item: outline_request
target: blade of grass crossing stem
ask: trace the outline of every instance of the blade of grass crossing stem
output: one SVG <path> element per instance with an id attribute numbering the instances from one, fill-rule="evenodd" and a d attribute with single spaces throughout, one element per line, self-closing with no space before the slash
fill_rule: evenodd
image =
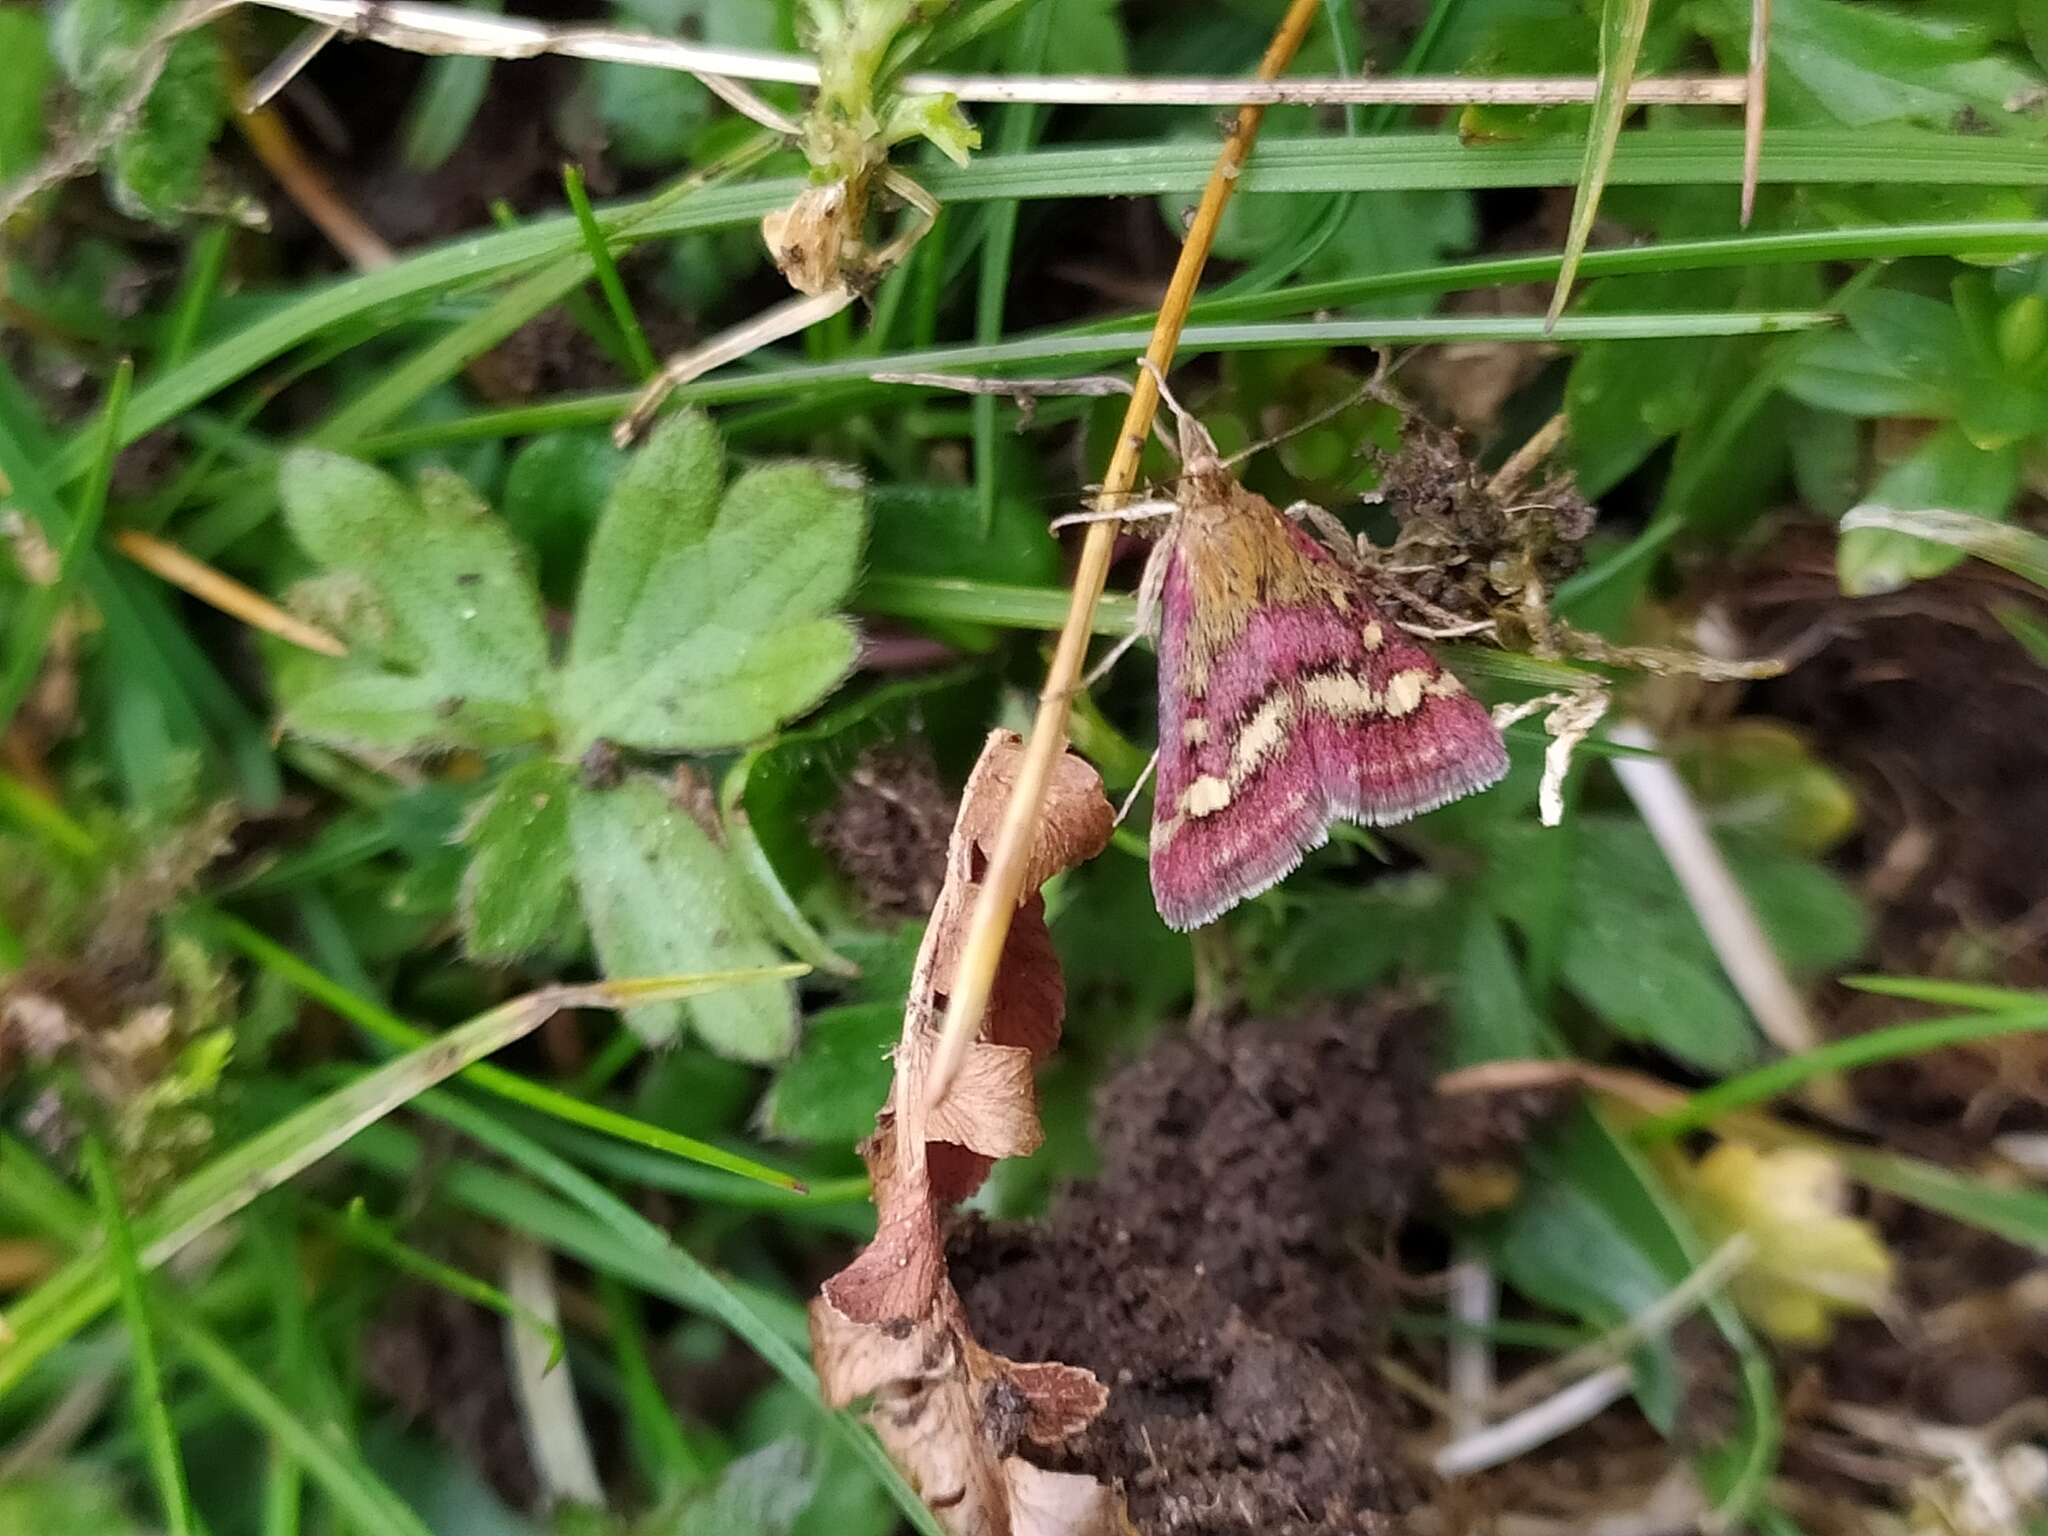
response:
<path id="1" fill-rule="evenodd" d="M 1000 339 L 1020 211 L 1017 200 L 1006 200 L 993 205 L 981 251 L 976 294 L 975 341 L 986 346 Z M 977 395 L 971 402 L 977 504 L 981 537 L 987 538 L 993 526 L 998 495 L 998 398 L 992 395 Z M 1019 74 L 1042 73 L 1050 39 L 1055 5 L 1041 2 L 1030 10 L 1023 21 L 1012 62 Z M 1016 154 L 1029 150 L 1043 112 L 1035 105 L 1019 103 L 1005 107 L 995 135 L 997 152 Z"/>
<path id="2" fill-rule="evenodd" d="M 1559 275 L 1545 318 L 1546 328 L 1554 326 L 1566 303 L 1578 264 L 1588 242 L 1628 110 L 1628 95 L 1635 76 L 1648 21 L 1651 0 L 1604 0 L 1600 36 L 1600 72 L 1582 169 L 1580 173 Z"/>
<path id="3" fill-rule="evenodd" d="M 53 626 L 88 557 L 106 510 L 122 420 L 134 379 L 133 361 L 123 358 L 115 372 L 101 413 L 95 454 L 83 495 L 60 544 L 60 565 L 53 581 L 31 591 L 15 634 L 4 674 L 0 674 L 0 735 L 5 732 L 40 671 Z"/>
<path id="4" fill-rule="evenodd" d="M 195 1524 L 186 1477 L 167 1405 L 146 1281 L 106 1148 L 96 1132 L 85 1137 L 84 1160 L 105 1235 L 106 1255 L 114 1275 L 129 1336 L 132 1397 L 169 1536 L 192 1536 Z"/>
<path id="5" fill-rule="evenodd" d="M 2048 1032 L 2048 1005 L 1912 1022 L 1850 1037 L 1724 1080 L 1689 1097 L 1683 1105 L 1638 1127 L 1636 1135 L 1646 1141 L 1663 1141 L 1710 1124 L 1718 1117 L 1787 1094 L 1814 1078 L 1959 1044 L 1974 1043 L 2024 1033 Z"/>
<path id="6" fill-rule="evenodd" d="M 643 380 L 652 376 L 658 368 L 640 321 L 625 288 L 616 263 L 589 202 L 581 167 L 572 163 L 563 166 L 564 187 L 601 290 L 623 338 L 638 376 Z"/>
<path id="7" fill-rule="evenodd" d="M 303 1467 L 306 1473 L 365 1536 L 433 1536 L 426 1525 L 353 1450 L 353 1440 L 331 1429 L 308 1424 L 221 1340 L 182 1304 L 165 1297 L 159 1305 L 169 1334 L 186 1357 L 207 1376 L 229 1401 Z"/>
<path id="8" fill-rule="evenodd" d="M 463 1074 L 466 1081 L 506 1099 L 577 1124 L 784 1189 L 800 1188 L 798 1180 L 756 1161 L 539 1085 L 506 1070 L 471 1064 Z M 388 1011 L 339 984 L 245 923 L 219 914 L 211 914 L 206 925 L 225 941 L 277 974 L 301 992 L 331 1008 L 386 1043 L 410 1049 L 433 1038 Z M 781 978 L 804 974 L 809 967 L 794 965 L 731 973 L 733 978 Z"/>
<path id="9" fill-rule="evenodd" d="M 564 296 L 561 305 L 563 312 L 628 376 L 636 370 L 634 359 L 616 325 L 607 320 L 586 290 L 579 288 Z M 491 214 L 501 228 L 509 230 L 519 228 L 521 218 L 509 203 L 500 198 L 491 204 Z"/>
<path id="10" fill-rule="evenodd" d="M 123 436 L 125 446 L 288 350 L 366 314 L 563 255 L 581 244 L 573 216 L 564 214 L 507 231 L 456 240 L 374 272 L 337 281 L 268 312 L 137 391 Z M 1256 169 L 1257 190 L 1279 192 L 1572 185 L 1581 166 L 1565 148 L 1540 142 L 1491 146 L 1481 155 L 1442 135 L 1402 135 L 1388 140 L 1367 158 L 1345 139 L 1278 141 Z M 2032 185 L 2042 174 L 2038 148 L 1989 135 L 1859 129 L 1781 129 L 1773 134 L 1763 173 L 1771 183 L 1900 183 L 1989 186 Z M 965 172 L 937 165 L 921 175 L 939 202 L 971 203 L 1001 198 L 1114 197 L 1198 188 L 1212 155 L 1191 143 L 979 157 Z M 675 208 L 657 196 L 599 212 L 613 239 L 640 241 L 751 223 L 797 196 L 803 185 L 793 178 L 769 178 L 710 190 Z M 1645 129 L 1618 149 L 1609 180 L 1616 185 L 1733 184 L 1740 178 L 1740 131 Z M 74 434 L 48 465 L 52 479 L 66 484 L 86 468 L 90 443 Z"/>
<path id="11" fill-rule="evenodd" d="M 193 1240 L 434 1085 L 534 1029 L 563 1007 L 625 1007 L 644 1001 L 691 995 L 735 982 L 790 976 L 790 966 L 707 976 L 547 988 L 504 1004 L 430 1040 L 400 1026 L 425 1043 L 262 1131 L 187 1177 L 134 1225 L 141 1264 L 153 1269 Z M 114 1281 L 99 1263 L 74 1259 L 22 1299 L 2 1320 L 14 1337 L 0 1356 L 0 1395 L 13 1386 L 35 1364 L 112 1301 Z"/>
<path id="12" fill-rule="evenodd" d="M 376 377 L 375 382 L 335 412 L 311 434 L 311 441 L 326 448 L 347 449 L 358 437 L 396 418 L 428 393 L 577 288 L 592 273 L 587 252 L 581 251 L 553 262 L 513 286 L 481 312 L 453 328 Z"/>

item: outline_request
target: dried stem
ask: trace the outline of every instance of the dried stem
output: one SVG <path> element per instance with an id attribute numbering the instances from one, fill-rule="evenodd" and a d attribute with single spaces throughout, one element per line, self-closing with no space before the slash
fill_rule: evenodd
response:
<path id="1" fill-rule="evenodd" d="M 1089 526 L 1076 570 L 1068 615 L 1059 637 L 980 895 L 971 917 L 925 1090 L 928 1106 L 942 1100 L 982 1020 L 1018 900 L 1052 765 L 1065 746 L 1067 719 L 1092 634 L 1095 607 L 1104 588 L 1118 527 L 1114 522 Z M 1097 503 L 1111 507 L 1132 488 L 1159 399 L 1158 380 L 1170 365 L 1219 223 L 1264 117 L 1262 106 L 1243 106 L 1211 172 L 1165 294 Z M 1292 0 L 1258 67 L 1258 78 L 1270 80 L 1285 70 L 1320 11 L 1320 0 Z"/>
<path id="2" fill-rule="evenodd" d="M 418 52 L 466 54 L 509 59 L 552 54 L 670 69 L 725 83 L 744 80 L 816 87 L 820 67 L 810 58 L 764 51 L 718 47 L 628 30 L 556 25 L 413 0 L 209 0 L 180 26 L 196 25 L 245 4 L 260 4 L 363 38 Z M 1592 77 L 1439 77 L 1254 80 L 1197 77 L 993 76 L 915 72 L 893 82 L 902 93 L 952 96 L 962 102 L 1168 106 L 1375 105 L 1560 105 L 1592 103 L 1599 83 Z M 1628 99 L 1635 104 L 1742 106 L 1750 84 L 1744 76 L 1679 76 L 1634 81 Z"/>
<path id="3" fill-rule="evenodd" d="M 1822 1044 L 1822 1036 L 1748 900 L 1708 830 L 1704 816 L 1655 735 L 1638 720 L 1624 720 L 1608 733 L 1613 743 L 1657 755 L 1616 757 L 1612 769 L 1664 854 L 1725 971 L 1769 1040 L 1785 1053 L 1798 1054 Z"/>
<path id="4" fill-rule="evenodd" d="M 280 609 L 274 602 L 158 537 L 135 529 L 122 529 L 111 540 L 124 555 L 162 579 L 243 622 L 290 643 L 334 658 L 348 655 L 345 644 L 327 632 Z"/>
<path id="5" fill-rule="evenodd" d="M 1759 177 L 1766 108 L 1768 64 L 1768 36 L 1773 0 L 1752 0 L 1751 27 L 1743 95 L 1744 117 L 1744 149 L 1739 221 L 1745 229 L 1750 224 Z"/>

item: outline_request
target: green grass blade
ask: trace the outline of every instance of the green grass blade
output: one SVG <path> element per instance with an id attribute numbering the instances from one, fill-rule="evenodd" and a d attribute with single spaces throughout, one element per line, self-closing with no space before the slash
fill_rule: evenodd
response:
<path id="1" fill-rule="evenodd" d="M 1558 277 L 1546 314 L 1546 326 L 1554 326 L 1563 310 L 1597 216 L 1600 200 L 1629 110 L 1628 94 L 1636 73 L 1649 16 L 1650 0 L 1604 0 L 1600 36 L 1600 68 L 1591 122 Z"/>
<path id="2" fill-rule="evenodd" d="M 1021 204 L 1011 201 L 998 203 L 990 212 L 980 254 L 975 301 L 974 340 L 981 345 L 993 345 L 1001 336 Z M 994 524 L 998 493 L 997 398 L 983 394 L 970 401 L 976 497 L 982 535 L 986 538 Z M 1048 48 L 1055 5 L 1041 2 L 1028 13 L 1021 30 L 1014 67 L 1023 74 L 1041 73 Z M 1005 108 L 994 136 L 996 153 L 1019 154 L 1029 151 L 1044 113 L 1033 104 L 1017 103 Z"/>
<path id="3" fill-rule="evenodd" d="M 132 1395 L 151 1470 L 170 1536 L 190 1536 L 196 1526 L 182 1460 L 167 1406 L 146 1280 L 106 1150 L 97 1134 L 89 1134 L 84 1142 L 84 1160 L 105 1235 L 106 1253 L 117 1287 L 130 1342 Z"/>
<path id="4" fill-rule="evenodd" d="M 2032 1010 L 2048 1006 L 2048 992 L 1965 983 L 1932 978 L 1858 975 L 1841 977 L 1842 984 L 1863 992 L 1924 1002 L 1935 1006 L 1993 1011 Z"/>
<path id="5" fill-rule="evenodd" d="M 442 166 L 459 146 L 474 121 L 487 91 L 494 61 L 486 57 L 445 55 L 429 59 L 412 100 L 408 103 L 401 136 L 401 154 L 406 167 L 415 172 L 431 172 Z M 504 0 L 473 0 L 473 9 L 495 14 L 502 13 Z"/>
<path id="6" fill-rule="evenodd" d="M 926 1536 L 945 1534 L 869 1433 L 849 1415 L 826 1408 L 804 1349 L 805 1327 L 801 1312 L 772 1294 L 738 1284 L 714 1272 L 609 1195 L 601 1194 L 598 1208 L 575 1209 L 497 1169 L 466 1162 L 444 1169 L 436 1192 L 476 1214 L 514 1226 L 557 1251 L 725 1325 L 817 1407 L 827 1428 L 842 1438 L 892 1496 L 914 1528 Z M 350 1155 L 403 1178 L 416 1164 L 420 1153 L 404 1133 L 387 1124 L 350 1146 Z M 459 1127 L 491 1144 L 508 1133 L 465 1104 Z M 547 1163 L 531 1164 L 521 1152 L 520 1164 L 538 1177 L 548 1177 Z M 508 1154 L 527 1139 L 515 1135 L 500 1146 Z M 620 1218 L 641 1230 L 620 1231 Z"/>
<path id="7" fill-rule="evenodd" d="M 124 358 L 114 373 L 101 414 L 94 458 L 83 496 L 60 545 L 60 567 L 54 582 L 32 590 L 13 638 L 4 674 L 0 674 L 0 733 L 4 733 L 40 671 L 52 626 L 76 583 L 105 515 L 122 420 L 134 378 L 133 361 Z"/>
<path id="8" fill-rule="evenodd" d="M 502 1098 L 579 1125 L 783 1189 L 800 1189 L 799 1181 L 757 1161 L 532 1082 L 506 1070 L 472 1064 L 463 1073 L 465 1080 Z M 225 915 L 212 915 L 207 924 L 221 939 L 385 1043 L 410 1049 L 430 1042 L 434 1038 L 327 976 L 248 925 Z M 664 983 L 624 980 L 604 984 L 621 1004 L 685 994 L 663 991 Z M 785 978 L 803 974 L 809 967 L 794 965 L 731 973 L 731 980 Z"/>
<path id="9" fill-rule="evenodd" d="M 360 1197 L 338 1214 L 309 1204 L 305 1209 L 312 1222 L 334 1237 L 385 1260 L 395 1268 L 443 1291 L 526 1326 L 550 1342 L 550 1367 L 560 1359 L 566 1345 L 559 1328 L 492 1285 L 452 1265 L 441 1262 L 398 1237 L 392 1229 L 369 1215 Z"/>
<path id="10" fill-rule="evenodd" d="M 1636 1133 L 1644 1141 L 1662 1141 L 1708 1125 L 1723 1115 L 1777 1098 L 1815 1078 L 1932 1050 L 2016 1034 L 2048 1031 L 2048 1005 L 1919 1021 L 1856 1035 L 1736 1076 L 1690 1096 L 1680 1108 L 1649 1120 Z"/>
<path id="11" fill-rule="evenodd" d="M 589 202 L 582 168 L 572 163 L 563 167 L 564 188 L 598 281 L 638 377 L 650 378 L 658 367 L 642 325 L 626 291 L 615 260 Z"/>
<path id="12" fill-rule="evenodd" d="M 135 392 L 123 436 L 125 446 L 291 348 L 363 316 L 562 257 L 581 244 L 574 217 L 567 214 L 506 231 L 469 236 L 286 302 Z M 1573 185 L 1582 166 L 1569 147 L 1542 141 L 1466 146 L 1442 134 L 1408 134 L 1366 139 L 1264 139 L 1245 179 L 1255 193 Z M 2023 140 L 1888 129 L 1780 129 L 1765 147 L 1763 179 L 1774 183 L 2029 186 L 2048 178 L 2048 150 Z M 1212 147 L 1186 142 L 1034 151 L 1028 155 L 980 157 L 966 170 L 934 165 L 924 178 L 941 203 L 969 203 L 1013 198 L 1112 197 L 1197 191 L 1211 169 Z M 706 188 L 670 207 L 658 196 L 599 212 L 609 237 L 639 241 L 747 224 L 796 197 L 802 182 L 780 178 Z M 1743 142 L 1739 130 L 1648 129 L 1617 146 L 1608 185 L 1739 185 Z M 62 484 L 84 471 L 92 453 L 84 437 L 73 436 L 50 464 L 50 477 Z"/>
<path id="13" fill-rule="evenodd" d="M 710 1467 L 694 1452 L 656 1378 L 649 1356 L 644 1322 L 637 1298 L 613 1276 L 601 1272 L 597 1277 L 598 1296 L 605 1310 L 630 1433 L 644 1475 L 659 1499 L 678 1491 L 700 1486 L 710 1477 Z"/>
<path id="14" fill-rule="evenodd" d="M 157 370 L 166 371 L 177 367 L 190 353 L 221 283 L 233 228 L 223 220 L 207 224 L 193 240 L 188 257 L 186 273 L 170 315 L 156 359 Z"/>
<path id="15" fill-rule="evenodd" d="M 2037 1252 L 2048 1253 L 2048 1193 L 2030 1187 L 2005 1187 L 1974 1179 L 1930 1163 L 1881 1150 L 1835 1144 L 1830 1149 L 1854 1178 L 1868 1185 L 1989 1232 Z"/>

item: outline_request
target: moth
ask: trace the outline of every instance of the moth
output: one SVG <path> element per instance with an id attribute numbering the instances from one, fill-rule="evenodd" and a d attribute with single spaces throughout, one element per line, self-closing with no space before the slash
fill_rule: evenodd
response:
<path id="1" fill-rule="evenodd" d="M 1176 406 L 1182 472 L 1167 533 L 1149 562 L 1139 608 L 1157 620 L 1159 754 L 1149 865 L 1156 906 L 1169 927 L 1183 931 L 1202 926 L 1291 873 L 1341 819 L 1376 827 L 1399 823 L 1497 783 L 1508 767 L 1504 742 L 1487 709 L 1373 601 L 1363 573 L 1229 473 L 1207 431 Z"/>

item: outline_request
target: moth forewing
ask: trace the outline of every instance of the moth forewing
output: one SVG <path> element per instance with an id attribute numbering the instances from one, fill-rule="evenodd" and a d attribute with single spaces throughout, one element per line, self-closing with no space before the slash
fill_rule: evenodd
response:
<path id="1" fill-rule="evenodd" d="M 1223 470 L 1208 433 L 1184 413 L 1179 420 L 1185 470 L 1158 584 L 1159 771 L 1150 853 L 1151 879 L 1160 915 L 1177 930 L 1198 927 L 1289 874 L 1340 818 L 1378 826 L 1395 824 L 1495 783 L 1508 768 L 1504 744 L 1486 709 L 1418 643 L 1386 617 L 1369 594 L 1364 575 Z"/>

